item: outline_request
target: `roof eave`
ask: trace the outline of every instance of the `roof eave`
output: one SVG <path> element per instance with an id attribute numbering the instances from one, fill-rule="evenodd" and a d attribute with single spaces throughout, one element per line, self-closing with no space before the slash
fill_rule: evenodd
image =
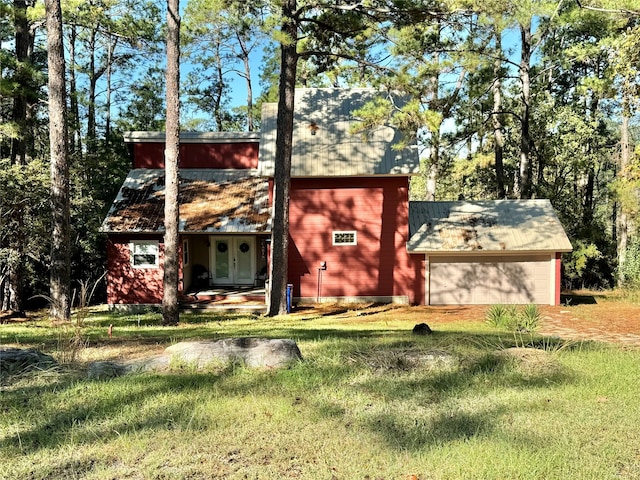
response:
<path id="1" fill-rule="evenodd" d="M 180 143 L 189 144 L 232 143 L 259 142 L 261 137 L 259 132 L 181 132 L 180 137 Z M 165 132 L 151 131 L 132 131 L 123 133 L 124 143 L 165 143 Z"/>
<path id="2" fill-rule="evenodd" d="M 407 252 L 411 254 L 418 254 L 446 256 L 459 256 L 480 255 L 489 256 L 512 255 L 527 255 L 544 254 L 569 253 L 574 250 L 564 247 L 553 249 L 536 250 L 528 249 L 517 250 L 519 249 L 502 250 L 472 249 L 459 250 L 461 249 L 451 250 L 442 250 L 412 249 L 407 246 Z"/>

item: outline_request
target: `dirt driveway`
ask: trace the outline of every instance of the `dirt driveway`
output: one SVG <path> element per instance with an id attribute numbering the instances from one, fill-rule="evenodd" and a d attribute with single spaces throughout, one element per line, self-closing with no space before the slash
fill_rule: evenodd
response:
<path id="1" fill-rule="evenodd" d="M 640 347 L 640 304 L 631 302 L 613 293 L 603 293 L 579 292 L 563 297 L 563 306 L 544 306 L 540 307 L 543 318 L 538 332 L 544 335 L 555 336 L 569 340 L 593 340 L 621 344 L 634 347 Z M 361 310 L 346 309 L 342 306 L 331 305 L 322 307 L 316 306 L 315 311 L 323 314 L 346 318 L 361 316 L 363 321 L 369 315 L 375 314 L 383 316 L 387 313 L 392 319 L 401 309 L 403 318 L 415 316 L 417 324 L 422 322 L 433 323 L 460 321 L 483 321 L 489 306 L 422 306 L 406 308 L 389 306 L 366 306 Z"/>
<path id="2" fill-rule="evenodd" d="M 629 346 L 640 347 L 640 304 L 635 304 L 611 294 L 576 294 L 562 306 L 545 306 L 541 307 L 543 318 L 539 331 L 542 335 L 555 336 L 570 340 L 594 340 L 621 344 Z M 424 307 L 430 309 L 430 313 L 440 321 L 453 318 L 462 319 L 483 319 L 488 306 L 468 306 L 466 307 Z"/>

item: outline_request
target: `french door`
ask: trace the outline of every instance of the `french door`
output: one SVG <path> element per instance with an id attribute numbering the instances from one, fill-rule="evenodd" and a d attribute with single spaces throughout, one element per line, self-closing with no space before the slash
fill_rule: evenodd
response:
<path id="1" fill-rule="evenodd" d="M 210 268 L 214 285 L 250 285 L 254 283 L 256 266 L 255 237 L 239 236 L 213 236 L 210 238 L 211 252 L 210 258 L 211 262 Z"/>

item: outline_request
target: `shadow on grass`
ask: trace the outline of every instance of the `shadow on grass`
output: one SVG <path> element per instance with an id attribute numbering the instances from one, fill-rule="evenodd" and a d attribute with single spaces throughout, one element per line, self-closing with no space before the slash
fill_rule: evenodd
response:
<path id="1" fill-rule="evenodd" d="M 3 411 L 8 412 L 13 404 L 13 410 L 40 412 L 40 417 L 32 426 L 25 428 L 13 435 L 7 435 L 0 442 L 0 450 L 6 449 L 29 453 L 43 449 L 59 447 L 70 441 L 74 443 L 91 443 L 97 440 L 101 442 L 128 432 L 137 432 L 159 428 L 172 429 L 176 425 L 187 425 L 195 405 L 195 398 L 225 375 L 202 374 L 160 375 L 136 375 L 105 382 L 78 382 L 71 379 L 44 387 L 23 388 L 3 393 L 0 404 Z M 59 405 L 53 398 L 65 399 Z M 51 403 L 57 404 L 54 412 Z"/>
<path id="2" fill-rule="evenodd" d="M 163 375 L 135 375 L 102 382 L 80 381 L 76 378 L 55 381 L 45 386 L 26 386 L 8 390 L 0 397 L 0 410 L 16 425 L 25 424 L 32 412 L 40 412 L 41 417 L 0 440 L 0 448 L 20 454 L 64 446 L 71 438 L 74 443 L 103 442 L 127 432 L 181 429 L 193 426 L 193 413 L 203 399 L 263 395 L 268 399 L 308 397 L 311 412 L 321 418 L 349 420 L 356 416 L 359 424 L 387 442 L 390 447 L 403 451 L 492 433 L 513 407 L 504 404 L 487 407 L 482 402 L 472 411 L 446 408 L 462 399 L 486 396 L 487 389 L 514 388 L 531 391 L 574 381 L 570 372 L 560 370 L 551 374 L 522 374 L 506 361 L 491 354 L 496 348 L 516 345 L 511 336 L 494 332 L 438 331 L 428 336 L 416 336 L 409 330 L 392 330 L 381 328 L 323 328 L 301 321 L 266 322 L 244 315 L 234 318 L 206 315 L 206 321 L 193 317 L 197 321 L 184 323 L 177 327 L 161 327 L 157 317 L 144 317 L 149 323 L 139 327 L 136 319 L 122 319 L 109 340 L 104 337 L 104 326 L 114 323 L 109 316 L 88 324 L 87 331 L 94 345 L 122 345 L 134 342 L 167 344 L 184 339 L 238 336 L 260 336 L 268 338 L 291 338 L 309 348 L 308 360 L 283 371 L 249 371 L 232 367 L 218 372 L 182 372 Z M 459 367 L 449 370 L 407 368 L 380 370 L 366 359 L 381 352 L 414 351 L 422 352 L 435 350 L 449 352 L 462 359 Z M 339 398 L 366 396 L 375 410 L 367 414 L 366 407 L 324 397 L 321 392 L 340 390 Z M 394 412 L 398 404 L 419 407 L 415 412 Z M 230 329 L 231 320 L 242 320 Z M 362 412 L 353 413 L 353 408 L 364 408 Z M 359 354 L 352 362 L 354 350 Z"/>

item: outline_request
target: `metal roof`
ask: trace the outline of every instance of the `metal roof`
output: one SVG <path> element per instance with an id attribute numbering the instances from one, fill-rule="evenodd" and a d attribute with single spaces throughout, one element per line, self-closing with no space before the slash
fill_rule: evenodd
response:
<path id="1" fill-rule="evenodd" d="M 549 201 L 542 199 L 534 200 L 505 200 L 491 201 L 409 202 L 409 232 L 410 238 L 407 244 L 407 251 L 415 253 L 452 253 L 487 252 L 507 253 L 512 252 L 568 252 L 572 250 L 571 244 Z"/>
<path id="2" fill-rule="evenodd" d="M 253 233 L 270 231 L 270 216 L 268 179 L 257 175 L 257 170 L 210 170 L 186 169 L 180 171 L 180 233 Z M 164 187 L 165 181 L 163 169 L 135 169 L 130 171 L 101 227 L 101 231 L 107 233 L 156 233 L 164 231 Z"/>
<path id="3" fill-rule="evenodd" d="M 374 89 L 298 88 L 295 93 L 293 144 L 291 176 L 296 177 L 395 175 L 409 175 L 419 173 L 418 149 L 414 144 L 398 150 L 402 138 L 401 132 L 389 125 L 375 126 L 365 132 L 355 133 L 351 130 L 360 120 L 352 113 L 375 98 L 382 96 L 382 92 Z M 261 136 L 259 170 L 262 175 L 273 176 L 274 171 L 277 124 L 277 104 L 263 104 L 261 123 Z"/>

